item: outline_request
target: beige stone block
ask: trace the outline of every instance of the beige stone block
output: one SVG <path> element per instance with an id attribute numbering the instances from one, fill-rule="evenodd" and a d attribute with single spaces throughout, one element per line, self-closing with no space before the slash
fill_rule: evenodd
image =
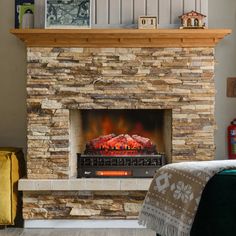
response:
<path id="1" fill-rule="evenodd" d="M 214 106 L 210 105 L 196 105 L 196 109 L 199 110 L 210 110 L 214 109 Z"/>
<path id="2" fill-rule="evenodd" d="M 105 187 L 110 190 L 113 191 L 111 190 L 117 191 L 115 190 L 120 190 L 120 184 L 121 180 L 119 179 L 104 179 L 103 182 Z"/>
<path id="3" fill-rule="evenodd" d="M 24 205 L 29 203 L 30 204 L 38 203 L 38 198 L 34 197 L 36 198 L 30 197 L 25 197 L 24 195 L 23 199 L 23 203 Z"/>
<path id="4" fill-rule="evenodd" d="M 150 69 L 143 69 L 139 68 L 137 74 L 139 76 L 144 76 L 150 74 Z"/>
<path id="5" fill-rule="evenodd" d="M 152 181 L 152 178 L 147 178 L 143 179 L 139 178 L 141 179 L 137 179 L 137 190 L 143 191 L 147 191 L 149 188 Z"/>
<path id="6" fill-rule="evenodd" d="M 107 70 L 103 69 L 102 72 L 103 75 L 115 76 L 120 75 L 122 74 L 122 70 L 118 70 L 106 69 Z"/>
<path id="7" fill-rule="evenodd" d="M 131 61 L 131 60 L 135 61 L 136 57 L 136 55 L 132 54 L 127 54 L 126 53 L 119 55 L 120 62 L 121 61 Z"/>
<path id="8" fill-rule="evenodd" d="M 34 181 L 31 181 L 27 179 L 20 179 L 18 185 L 18 190 L 21 191 L 32 191 L 36 190 L 36 187 Z"/>
<path id="9" fill-rule="evenodd" d="M 71 216 L 91 216 L 100 215 L 101 211 L 102 210 L 87 209 L 76 208 L 72 208 L 71 212 L 70 213 Z"/>
<path id="10" fill-rule="evenodd" d="M 42 109 L 58 109 L 62 108 L 62 104 L 58 102 L 55 100 L 50 100 L 46 99 L 42 101 Z"/>
<path id="11" fill-rule="evenodd" d="M 105 189 L 103 188 L 107 188 L 104 185 L 103 179 L 86 179 L 85 183 L 86 185 L 86 189 L 89 190 L 101 190 L 101 191 Z"/>
<path id="12" fill-rule="evenodd" d="M 69 182 L 69 188 L 72 190 L 87 190 L 86 185 L 86 180 L 84 179 L 70 179 Z"/>
<path id="13" fill-rule="evenodd" d="M 164 81 L 168 84 L 182 84 L 183 83 L 182 80 L 178 79 L 170 78 L 166 78 Z"/>
<path id="14" fill-rule="evenodd" d="M 121 179 L 121 184 L 120 189 L 123 190 L 137 190 L 138 186 L 137 181 L 137 179 Z"/>
<path id="15" fill-rule="evenodd" d="M 196 106 L 194 105 L 183 105 L 182 107 L 181 105 L 181 110 L 196 110 Z"/>
<path id="16" fill-rule="evenodd" d="M 187 141 L 183 140 L 177 139 L 179 140 L 175 140 L 171 141 L 173 142 L 173 145 L 184 145 L 187 143 L 185 142 Z"/>
<path id="17" fill-rule="evenodd" d="M 49 179 L 57 179 L 60 177 L 56 174 L 39 174 L 35 173 L 28 169 L 27 172 L 27 177 L 30 179 L 46 179 L 44 180 Z"/>
<path id="18" fill-rule="evenodd" d="M 51 140 L 69 140 L 69 135 L 62 135 L 54 136 L 56 135 L 52 136 L 51 135 Z"/>
<path id="19" fill-rule="evenodd" d="M 54 147 L 50 147 L 49 150 L 51 152 L 69 152 L 69 147 L 61 148 Z"/>
<path id="20" fill-rule="evenodd" d="M 191 90 L 190 89 L 186 89 L 182 88 L 184 89 L 178 88 L 173 88 L 173 90 L 172 90 L 174 94 L 190 94 L 191 92 Z"/>
<path id="21" fill-rule="evenodd" d="M 124 208 L 125 212 L 134 213 L 136 213 L 140 212 L 141 208 L 141 204 L 139 203 L 124 203 Z"/>
<path id="22" fill-rule="evenodd" d="M 51 180 L 51 186 L 52 190 L 67 191 L 71 190 L 69 184 L 69 180 Z"/>
<path id="23" fill-rule="evenodd" d="M 109 205 L 113 204 L 114 201 L 110 199 L 101 199 L 97 200 L 93 200 L 93 203 L 96 205 Z"/>
<path id="24" fill-rule="evenodd" d="M 46 179 L 44 180 L 38 180 L 34 182 L 35 186 L 35 189 L 38 190 L 47 191 L 52 190 L 52 188 L 51 181 Z"/>
<path id="25" fill-rule="evenodd" d="M 31 130 L 32 132 L 36 132 L 45 133 L 50 131 L 50 128 L 48 126 L 38 125 L 31 125 L 30 131 Z"/>

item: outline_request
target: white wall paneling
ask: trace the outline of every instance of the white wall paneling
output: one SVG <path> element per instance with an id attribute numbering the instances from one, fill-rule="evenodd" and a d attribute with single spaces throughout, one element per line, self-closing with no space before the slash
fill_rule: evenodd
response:
<path id="1" fill-rule="evenodd" d="M 110 0 L 109 7 L 109 11 L 110 11 L 109 16 L 109 20 L 110 22 L 108 23 L 117 25 L 121 24 L 121 0 Z"/>
<path id="2" fill-rule="evenodd" d="M 121 23 L 127 25 L 133 24 L 133 18 L 134 20 L 133 13 L 133 0 L 121 0 Z"/>
<path id="3" fill-rule="evenodd" d="M 147 1 L 145 0 L 134 0 L 134 21 L 137 21 L 140 15 L 141 16 L 147 15 Z"/>
<path id="4" fill-rule="evenodd" d="M 96 13 L 96 8 L 95 1 L 97 0 L 91 0 L 90 5 L 91 3 L 91 24 L 94 24 L 96 22 L 97 22 L 96 16 L 97 18 Z"/>
<path id="5" fill-rule="evenodd" d="M 196 0 L 184 0 L 184 12 L 188 12 L 194 10 L 195 10 L 196 6 Z"/>
<path id="6" fill-rule="evenodd" d="M 158 16 L 158 12 L 159 12 L 158 8 L 159 4 L 159 0 L 147 0 L 146 3 L 146 9 L 147 7 L 146 11 L 147 15 L 156 16 Z"/>
<path id="7" fill-rule="evenodd" d="M 196 5 L 195 8 L 196 6 L 196 11 L 201 12 L 201 0 L 196 0 Z"/>
<path id="8" fill-rule="evenodd" d="M 204 0 L 200 0 L 200 3 L 201 13 L 207 16 L 208 16 L 208 1 Z M 207 17 L 207 22 L 205 23 L 208 23 L 208 19 Z"/>
<path id="9" fill-rule="evenodd" d="M 208 15 L 208 1 L 204 0 L 200 0 L 200 2 L 201 12 L 206 15 Z"/>
<path id="10" fill-rule="evenodd" d="M 184 3 L 183 5 L 183 0 L 172 0 L 171 9 L 171 16 L 172 14 L 171 20 L 171 24 L 179 24 L 180 20 L 179 21 L 179 16 L 182 15 L 184 11 L 183 7 Z"/>
<path id="11" fill-rule="evenodd" d="M 97 24 L 100 25 L 104 25 L 109 24 L 109 16 L 111 12 L 110 13 L 109 4 L 109 0 L 95 0 L 96 5 L 95 3 L 96 9 L 95 8 L 96 14 L 97 18 L 96 16 Z"/>
<path id="12" fill-rule="evenodd" d="M 34 15 L 34 28 L 44 28 L 45 24 L 44 26 L 45 20 L 45 0 L 36 0 L 34 4 L 35 8 Z"/>
<path id="13" fill-rule="evenodd" d="M 171 7 L 172 3 L 171 5 L 171 0 L 159 0 L 159 24 L 162 25 L 170 25 L 171 23 Z"/>

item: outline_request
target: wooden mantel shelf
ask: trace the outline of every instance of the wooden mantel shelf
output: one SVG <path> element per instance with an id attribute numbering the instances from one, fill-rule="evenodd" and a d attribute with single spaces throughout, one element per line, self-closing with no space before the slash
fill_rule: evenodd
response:
<path id="1" fill-rule="evenodd" d="M 64 29 L 13 29 L 9 31 L 23 41 L 27 47 L 104 47 L 108 48 L 113 47 L 172 47 L 213 47 L 222 39 L 227 35 L 231 33 L 231 29 L 194 29 L 190 30 L 176 29 L 141 30 L 139 29 L 81 29 L 79 30 L 75 29 L 69 30 L 71 29 L 62 30 Z"/>

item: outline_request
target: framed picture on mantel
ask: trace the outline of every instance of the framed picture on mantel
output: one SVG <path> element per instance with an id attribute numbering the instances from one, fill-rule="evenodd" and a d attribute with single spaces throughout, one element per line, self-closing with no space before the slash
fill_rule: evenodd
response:
<path id="1" fill-rule="evenodd" d="M 44 0 L 46 1 L 45 20 L 45 28 L 52 28 L 65 29 L 82 28 L 90 28 L 91 26 L 91 5 L 90 0 Z"/>

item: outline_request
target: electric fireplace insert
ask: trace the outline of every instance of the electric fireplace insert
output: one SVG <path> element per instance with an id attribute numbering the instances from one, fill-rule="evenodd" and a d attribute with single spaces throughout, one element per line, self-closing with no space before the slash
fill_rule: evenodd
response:
<path id="1" fill-rule="evenodd" d="M 88 110 L 81 110 L 71 111 L 72 117 L 77 119 L 70 119 L 73 127 L 72 132 L 76 138 L 73 146 L 79 146 L 73 153 L 77 154 L 77 174 L 78 178 L 100 178 L 105 177 L 110 178 L 114 177 L 119 178 L 151 178 L 157 169 L 167 163 L 171 156 L 172 138 L 171 132 L 172 110 L 150 109 L 92 109 Z"/>
<path id="2" fill-rule="evenodd" d="M 165 158 L 164 154 L 156 152 L 156 145 L 153 144 L 150 139 L 137 135 L 122 134 L 118 135 L 112 134 L 101 136 L 90 141 L 86 144 L 86 148 L 83 154 L 78 154 L 78 177 L 94 178 L 109 177 L 129 178 L 133 177 L 138 178 L 153 177 L 156 170 L 165 164 Z"/>

